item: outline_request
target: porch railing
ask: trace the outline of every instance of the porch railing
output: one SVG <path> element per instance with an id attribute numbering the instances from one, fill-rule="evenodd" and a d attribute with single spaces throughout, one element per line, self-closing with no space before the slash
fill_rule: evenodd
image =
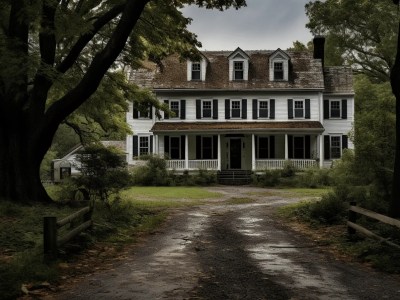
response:
<path id="1" fill-rule="evenodd" d="M 316 166 L 317 164 L 316 160 L 310 159 L 292 159 L 288 160 L 282 159 L 260 159 L 256 160 L 256 170 L 275 169 L 283 169 L 288 162 L 292 164 L 296 169 L 305 169 Z"/>
<path id="2" fill-rule="evenodd" d="M 217 170 L 218 168 L 218 160 L 189 160 L 188 163 L 188 169 L 196 169 L 213 170 Z M 169 169 L 180 170 L 184 170 L 185 168 L 185 160 L 167 160 L 167 168 Z"/>

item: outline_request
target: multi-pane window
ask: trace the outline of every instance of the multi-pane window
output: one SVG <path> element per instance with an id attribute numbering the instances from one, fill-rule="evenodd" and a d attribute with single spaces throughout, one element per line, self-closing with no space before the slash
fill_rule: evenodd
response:
<path id="1" fill-rule="evenodd" d="M 340 118 L 341 116 L 341 112 L 340 101 L 330 101 L 330 117 L 333 118 Z"/>
<path id="2" fill-rule="evenodd" d="M 259 137 L 258 140 L 258 158 L 263 159 L 267 159 L 268 157 L 268 137 Z"/>
<path id="3" fill-rule="evenodd" d="M 284 79 L 283 64 L 282 62 L 274 62 L 274 80 L 282 80 Z"/>
<path id="4" fill-rule="evenodd" d="M 244 65 L 242 61 L 234 61 L 234 80 L 243 80 L 244 78 Z"/>
<path id="5" fill-rule="evenodd" d="M 259 118 L 267 118 L 269 117 L 268 112 L 268 101 L 264 101 L 266 100 L 263 101 L 259 101 Z"/>
<path id="6" fill-rule="evenodd" d="M 200 80 L 201 78 L 201 67 L 200 63 L 192 63 L 192 80 Z"/>
<path id="7" fill-rule="evenodd" d="M 304 101 L 300 100 L 295 100 L 294 103 L 294 117 L 297 118 L 303 118 L 304 116 Z"/>
<path id="8" fill-rule="evenodd" d="M 179 101 L 171 101 L 170 104 L 170 109 L 173 113 L 174 111 L 174 116 L 170 116 L 173 118 L 179 118 Z"/>
<path id="9" fill-rule="evenodd" d="M 241 116 L 241 101 L 239 100 L 235 100 L 231 101 L 231 117 L 234 118 L 240 118 Z"/>
<path id="10" fill-rule="evenodd" d="M 202 102 L 202 117 L 205 118 L 211 118 L 212 116 L 212 101 L 207 101 L 209 100 Z"/>
<path id="11" fill-rule="evenodd" d="M 180 145 L 180 141 L 181 141 L 180 137 L 171 137 L 170 140 L 170 158 L 173 159 L 180 159 L 181 157 L 180 149 L 181 149 Z"/>
<path id="12" fill-rule="evenodd" d="M 149 137 L 147 136 L 139 137 L 139 155 L 145 155 L 149 154 Z"/>
<path id="13" fill-rule="evenodd" d="M 330 157 L 333 159 L 339 159 L 341 156 L 341 136 L 331 136 L 330 139 Z"/>

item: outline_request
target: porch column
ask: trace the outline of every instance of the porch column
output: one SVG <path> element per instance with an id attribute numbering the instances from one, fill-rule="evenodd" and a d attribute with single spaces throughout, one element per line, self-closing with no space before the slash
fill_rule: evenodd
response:
<path id="1" fill-rule="evenodd" d="M 288 142 L 288 134 L 285 134 L 285 160 L 288 160 L 289 159 L 289 155 Z"/>
<path id="2" fill-rule="evenodd" d="M 185 138 L 185 170 L 188 170 L 189 168 L 189 151 L 188 136 L 186 133 Z"/>
<path id="3" fill-rule="evenodd" d="M 218 134 L 218 150 L 217 165 L 218 163 L 217 168 L 217 170 L 220 171 L 221 169 L 221 136 L 222 135 Z"/>
<path id="4" fill-rule="evenodd" d="M 154 137 L 153 154 L 154 154 L 158 155 L 159 153 L 159 146 L 158 144 L 159 136 L 155 134 L 155 135 L 152 136 Z"/>
<path id="5" fill-rule="evenodd" d="M 320 168 L 323 168 L 324 164 L 324 139 L 322 134 L 318 136 L 319 140 L 319 164 Z"/>
<path id="6" fill-rule="evenodd" d="M 257 150 L 256 148 L 255 150 L 255 136 L 256 135 L 252 134 L 252 148 L 251 146 L 252 152 L 252 170 L 256 170 L 256 158 L 255 154 Z"/>

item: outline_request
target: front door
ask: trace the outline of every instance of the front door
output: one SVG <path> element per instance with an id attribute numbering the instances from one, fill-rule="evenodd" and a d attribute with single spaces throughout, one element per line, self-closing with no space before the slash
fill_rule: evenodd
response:
<path id="1" fill-rule="evenodd" d="M 241 148 L 241 140 L 240 138 L 238 139 L 230 139 L 230 168 L 233 169 L 241 169 L 241 155 L 242 157 Z"/>

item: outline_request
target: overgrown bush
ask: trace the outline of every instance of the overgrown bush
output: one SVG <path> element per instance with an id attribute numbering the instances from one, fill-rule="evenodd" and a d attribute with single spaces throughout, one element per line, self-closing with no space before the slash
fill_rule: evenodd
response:
<path id="1" fill-rule="evenodd" d="M 265 187 L 273 187 L 277 186 L 280 182 L 281 173 L 280 170 L 265 170 L 263 174 L 259 175 L 254 175 L 253 178 L 253 183 L 260 186 Z"/>
<path id="2" fill-rule="evenodd" d="M 330 186 L 332 182 L 332 181 L 330 173 L 330 169 L 318 168 L 309 168 L 300 174 L 299 173 L 298 181 L 298 185 L 302 187 L 315 188 L 323 186 Z"/>
<path id="3" fill-rule="evenodd" d="M 117 149 L 111 147 L 107 148 L 101 145 L 92 145 L 84 148 L 77 156 L 77 160 L 79 164 L 78 169 L 82 172 L 80 176 L 73 178 L 78 188 L 82 187 L 89 191 L 92 196 L 99 199 L 105 203 L 109 203 L 111 195 L 118 195 L 119 191 L 132 183 L 131 177 L 127 169 L 127 165 L 123 156 Z"/>
<path id="4" fill-rule="evenodd" d="M 193 176 L 193 180 L 195 185 L 206 186 L 214 184 L 217 182 L 217 177 L 215 172 L 213 172 L 206 170 L 200 169 L 198 173 L 199 174 L 197 174 Z"/>
<path id="5" fill-rule="evenodd" d="M 314 202 L 309 205 L 310 217 L 313 220 L 323 224 L 334 224 L 339 223 L 345 218 L 348 206 L 336 193 L 331 192 L 322 196 L 322 198 L 320 201 Z"/>
<path id="6" fill-rule="evenodd" d="M 294 165 L 289 161 L 287 161 L 284 166 L 280 173 L 282 177 L 288 177 L 286 178 L 293 177 L 294 177 L 296 173 L 296 169 Z"/>
<path id="7" fill-rule="evenodd" d="M 158 156 L 149 156 L 146 165 L 137 167 L 133 169 L 133 182 L 135 185 L 152 186 L 165 186 L 170 185 L 170 181 L 169 176 L 167 169 L 167 165 L 166 160 Z"/>

